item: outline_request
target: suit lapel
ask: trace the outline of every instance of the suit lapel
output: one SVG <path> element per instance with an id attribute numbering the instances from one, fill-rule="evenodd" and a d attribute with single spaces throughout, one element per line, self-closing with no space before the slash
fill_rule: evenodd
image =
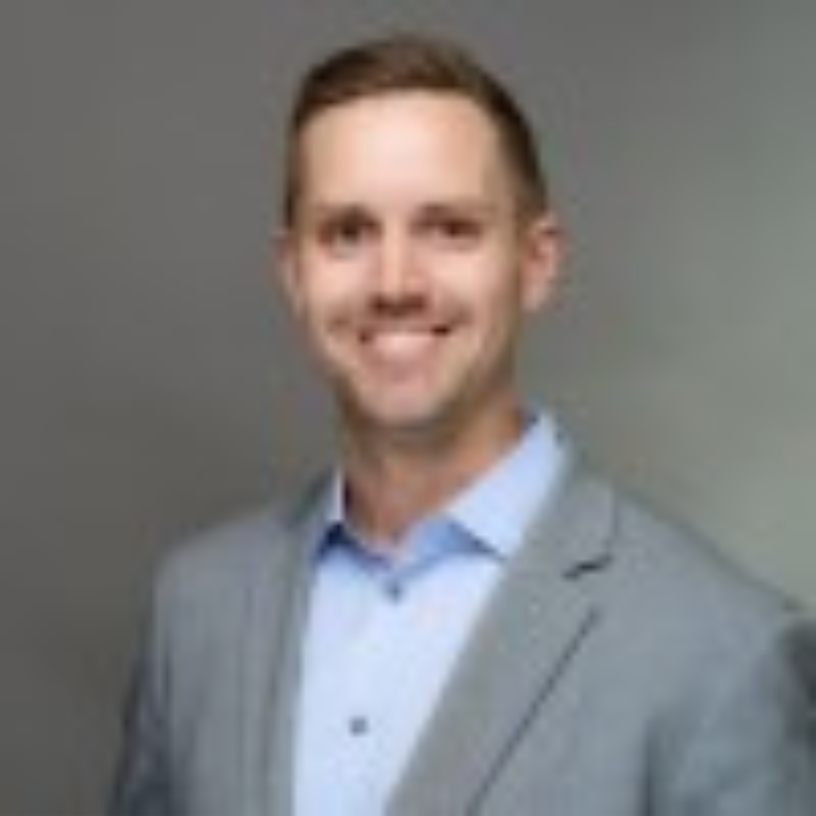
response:
<path id="1" fill-rule="evenodd" d="M 449 684 L 436 713 L 395 796 L 389 813 L 397 815 L 453 816 L 470 811 L 484 795 L 537 708 L 543 704 L 597 618 L 596 604 L 582 577 L 608 561 L 607 549 L 611 522 L 611 497 L 607 489 L 573 471 L 567 478 L 546 523 L 535 530 L 513 564 L 477 629 Z"/>
<path id="2" fill-rule="evenodd" d="M 292 811 L 293 751 L 301 636 L 307 603 L 313 548 L 318 539 L 322 503 L 317 497 L 317 491 L 310 491 L 308 496 L 284 516 L 284 524 L 270 531 L 271 535 L 281 540 L 270 541 L 270 560 L 254 577 L 249 608 L 248 636 L 245 640 L 244 663 L 246 667 L 243 717 L 245 740 L 245 790 L 252 791 L 251 805 L 247 809 L 248 814 L 270 816 L 288 816 Z"/>

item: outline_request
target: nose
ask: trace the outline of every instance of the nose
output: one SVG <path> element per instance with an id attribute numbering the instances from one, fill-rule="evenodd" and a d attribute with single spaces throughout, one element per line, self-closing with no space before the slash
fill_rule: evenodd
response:
<path id="1" fill-rule="evenodd" d="M 404 307 L 408 304 L 414 305 L 418 301 L 423 301 L 425 294 L 425 276 L 422 268 L 419 254 L 414 246 L 410 235 L 400 230 L 393 230 L 383 237 L 379 253 L 377 267 L 374 273 L 374 293 L 376 301 L 380 306 L 397 307 Z"/>

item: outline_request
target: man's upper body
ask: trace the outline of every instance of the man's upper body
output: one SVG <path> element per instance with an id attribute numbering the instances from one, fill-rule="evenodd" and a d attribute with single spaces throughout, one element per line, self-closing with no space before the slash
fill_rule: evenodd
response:
<path id="1" fill-rule="evenodd" d="M 336 400 L 339 437 L 340 500 L 344 547 L 327 537 L 326 495 L 304 502 L 300 513 L 283 513 L 233 525 L 177 556 L 162 574 L 135 689 L 116 812 L 128 814 L 311 816 L 350 791 L 347 816 L 557 813 L 561 816 L 761 816 L 803 816 L 814 811 L 814 647 L 812 631 L 771 594 L 740 577 L 711 552 L 652 519 L 573 463 L 560 468 L 553 443 L 502 490 L 484 485 L 512 465 L 529 440 L 515 376 L 521 325 L 553 300 L 563 244 L 526 120 L 504 87 L 452 44 L 414 37 L 396 37 L 339 52 L 307 75 L 292 114 L 283 228 L 277 245 L 283 287 Z M 351 551 L 374 563 L 424 562 L 427 577 L 398 609 L 378 606 L 368 583 L 349 573 Z M 377 755 L 369 749 L 372 724 L 391 735 Z M 475 491 L 480 510 L 450 523 Z M 491 540 L 490 529 L 516 529 L 503 544 Z M 406 705 L 416 720 L 389 712 Z M 378 722 L 354 710 L 369 705 Z M 348 724 L 357 742 L 337 733 Z"/>
<path id="2" fill-rule="evenodd" d="M 332 768 L 311 770 L 328 788 L 311 792 L 325 804 L 327 815 L 457 816 L 461 814 L 592 816 L 810 816 L 816 807 L 816 630 L 776 595 L 752 582 L 708 546 L 655 519 L 572 462 L 567 464 L 548 508 L 527 533 L 522 549 L 501 567 L 503 573 L 453 671 L 439 691 L 401 775 L 380 807 L 342 808 L 359 791 L 339 766 L 334 786 L 327 777 Z M 322 488 L 291 510 L 264 514 L 219 528 L 174 552 L 158 580 L 151 625 L 130 710 L 125 754 L 113 813 L 123 816 L 297 816 L 297 811 L 298 741 L 302 736 L 303 643 L 308 626 L 314 567 L 330 512 L 332 489 Z M 426 657 L 420 649 L 397 678 L 389 673 L 386 699 L 395 706 L 411 689 Z M 343 661 L 338 662 L 337 704 L 343 709 Z M 324 750 L 336 757 L 338 748 L 329 741 Z"/>

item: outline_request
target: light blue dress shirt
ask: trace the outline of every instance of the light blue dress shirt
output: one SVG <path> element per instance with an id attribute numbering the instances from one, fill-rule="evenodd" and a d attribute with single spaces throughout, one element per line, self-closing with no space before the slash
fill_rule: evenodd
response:
<path id="1" fill-rule="evenodd" d="M 518 443 L 504 458 L 435 515 L 416 524 L 387 556 L 364 546 L 346 520 L 341 476 L 335 478 L 323 540 L 318 551 L 304 650 L 295 763 L 295 816 L 382 816 L 457 659 L 487 599 L 529 529 L 547 505 L 563 468 L 565 453 L 552 420 L 544 414 L 531 423 Z"/>

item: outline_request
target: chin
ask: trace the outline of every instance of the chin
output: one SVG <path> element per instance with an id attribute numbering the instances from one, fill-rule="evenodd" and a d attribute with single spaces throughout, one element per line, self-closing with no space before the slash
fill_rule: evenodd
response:
<path id="1" fill-rule="evenodd" d="M 356 402 L 350 413 L 355 419 L 355 424 L 365 429 L 370 433 L 394 438 L 415 439 L 437 436 L 441 429 L 450 425 L 451 419 L 441 405 L 408 405 L 405 400 L 396 400 L 385 404 L 381 401 L 376 404 Z"/>

